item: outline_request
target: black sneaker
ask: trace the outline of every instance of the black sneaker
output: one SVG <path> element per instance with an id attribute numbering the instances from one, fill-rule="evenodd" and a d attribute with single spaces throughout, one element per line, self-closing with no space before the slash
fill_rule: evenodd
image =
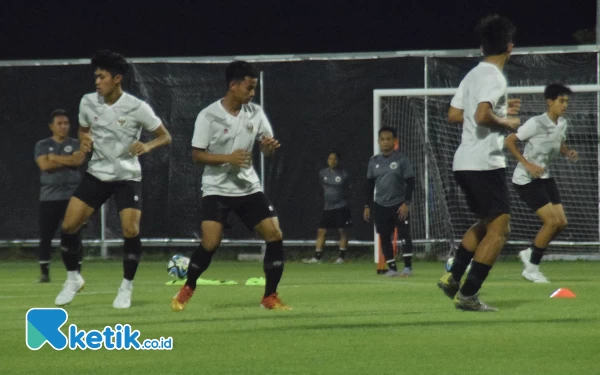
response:
<path id="1" fill-rule="evenodd" d="M 49 283 L 50 281 L 49 275 L 41 274 L 39 279 L 35 281 L 37 282 L 35 283 Z"/>
<path id="2" fill-rule="evenodd" d="M 468 311 L 473 311 L 494 312 L 499 310 L 494 307 L 488 305 L 484 303 L 478 298 L 478 294 L 471 296 L 465 296 L 458 292 L 454 298 L 454 303 L 456 308 L 461 310 Z"/>
<path id="3" fill-rule="evenodd" d="M 437 284 L 437 285 L 449 298 L 453 299 L 458 292 L 460 288 L 460 283 L 453 279 L 452 273 L 446 272 L 440 279 Z"/>

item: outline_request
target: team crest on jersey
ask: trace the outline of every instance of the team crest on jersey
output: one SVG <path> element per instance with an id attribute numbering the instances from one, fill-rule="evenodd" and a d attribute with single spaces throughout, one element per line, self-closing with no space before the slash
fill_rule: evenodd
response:
<path id="1" fill-rule="evenodd" d="M 54 150 L 54 148 L 53 147 L 49 147 L 49 150 L 50 152 Z"/>
<path id="2" fill-rule="evenodd" d="M 398 166 L 397 162 L 394 162 L 390 163 L 390 169 L 394 170 L 394 168 L 395 170 Z"/>
<path id="3" fill-rule="evenodd" d="M 379 168 L 380 166 L 381 165 L 377 164 L 376 163 L 375 168 Z"/>
<path id="4" fill-rule="evenodd" d="M 67 153 L 72 151 L 72 146 L 69 145 L 65 147 L 64 149 L 65 153 L 66 151 Z"/>
<path id="5" fill-rule="evenodd" d="M 338 183 L 342 181 L 340 180 L 342 180 L 340 176 L 336 176 L 335 178 L 335 182 L 339 182 Z"/>
<path id="6" fill-rule="evenodd" d="M 249 124 L 248 122 L 247 129 L 251 134 L 253 132 L 254 128 L 253 124 L 250 122 Z"/>
<path id="7" fill-rule="evenodd" d="M 123 117 L 119 117 L 121 118 L 118 118 L 117 122 L 118 122 L 120 126 L 124 126 L 126 122 L 126 119 Z"/>
<path id="8" fill-rule="evenodd" d="M 224 130 L 224 134 L 228 134 L 228 130 L 226 127 Z"/>

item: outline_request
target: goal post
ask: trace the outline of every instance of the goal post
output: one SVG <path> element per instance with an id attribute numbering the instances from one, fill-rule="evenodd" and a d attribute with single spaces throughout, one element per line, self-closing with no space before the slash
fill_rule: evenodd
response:
<path id="1" fill-rule="evenodd" d="M 460 141 L 462 126 L 446 122 L 447 108 L 457 88 L 416 88 L 412 89 L 373 89 L 373 153 L 379 153 L 378 130 L 385 125 L 397 130 L 400 151 L 407 155 L 415 167 L 416 185 L 411 207 L 411 230 L 416 256 L 427 254 L 440 257 L 449 253 L 466 230 L 477 220 L 467 209 L 462 193 L 454 181 L 452 173 L 452 159 Z M 567 144 L 579 152 L 580 159 L 578 163 L 572 164 L 558 157 L 551 167 L 551 174 L 557 181 L 569 223 L 567 229 L 550 244 L 549 253 L 560 251 L 567 254 L 584 253 L 598 253 L 600 248 L 600 181 L 599 164 L 600 144 L 598 136 L 600 127 L 599 107 L 600 85 L 573 85 L 568 87 L 573 91 L 565 117 L 568 121 Z M 539 220 L 520 200 L 510 185 L 510 180 L 517 162 L 507 153 L 507 180 L 511 197 L 511 232 L 507 245 L 525 246 L 530 244 L 541 225 Z M 543 94 L 545 86 L 508 87 L 508 96 L 522 99 L 520 116 L 522 123 L 547 111 Z M 380 250 L 378 237 L 374 229 L 374 261 L 378 263 Z"/>

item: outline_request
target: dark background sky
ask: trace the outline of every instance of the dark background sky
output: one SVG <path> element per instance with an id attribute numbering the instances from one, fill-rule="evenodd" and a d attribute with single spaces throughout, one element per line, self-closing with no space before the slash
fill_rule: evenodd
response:
<path id="1" fill-rule="evenodd" d="M 206 56 L 377 51 L 476 48 L 477 42 L 473 30 L 478 18 L 488 13 L 498 13 L 511 18 L 518 28 L 516 46 L 577 45 L 573 35 L 576 30 L 595 28 L 596 0 L 501 1 L 469 0 L 444 1 L 398 0 L 394 2 L 366 1 L 288 1 L 251 2 L 215 0 L 142 2 L 113 1 L 41 2 L 7 0 L 1 2 L 0 23 L 0 59 L 86 58 L 99 48 L 111 48 L 131 57 L 168 56 Z"/>

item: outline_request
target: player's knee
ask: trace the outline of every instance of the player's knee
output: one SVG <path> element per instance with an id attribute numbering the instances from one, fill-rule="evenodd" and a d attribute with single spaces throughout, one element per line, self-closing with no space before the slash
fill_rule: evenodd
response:
<path id="1" fill-rule="evenodd" d="M 507 223 L 501 223 L 497 225 L 490 227 L 487 231 L 486 236 L 489 235 L 493 237 L 491 238 L 496 238 L 498 241 L 503 243 L 507 241 L 508 236 L 510 233 L 510 225 L 507 221 Z"/>
<path id="2" fill-rule="evenodd" d="M 566 218 L 559 218 L 557 222 L 557 232 L 561 232 L 565 230 L 568 224 L 568 222 Z"/>
<path id="3" fill-rule="evenodd" d="M 213 238 L 204 238 L 203 236 L 201 243 L 203 248 L 208 252 L 213 252 L 219 247 L 221 242 L 220 237 L 219 239 Z"/>
<path id="4" fill-rule="evenodd" d="M 544 219 L 543 222 L 544 226 L 546 226 L 551 232 L 555 233 L 560 231 L 561 224 L 561 220 L 557 217 L 551 216 L 549 217 Z"/>
<path id="5" fill-rule="evenodd" d="M 269 242 L 282 241 L 283 237 L 282 235 L 282 231 L 278 228 L 271 228 L 264 233 L 264 237 L 263 239 L 267 242 Z"/>
<path id="6" fill-rule="evenodd" d="M 123 226 L 122 230 L 123 232 L 123 236 L 126 238 L 130 238 L 138 236 L 139 232 L 139 225 L 135 224 L 133 224 L 131 225 Z"/>
<path id="7" fill-rule="evenodd" d="M 76 234 L 80 227 L 81 226 L 76 223 L 72 221 L 70 221 L 64 220 L 61 226 L 61 231 L 67 234 Z"/>

